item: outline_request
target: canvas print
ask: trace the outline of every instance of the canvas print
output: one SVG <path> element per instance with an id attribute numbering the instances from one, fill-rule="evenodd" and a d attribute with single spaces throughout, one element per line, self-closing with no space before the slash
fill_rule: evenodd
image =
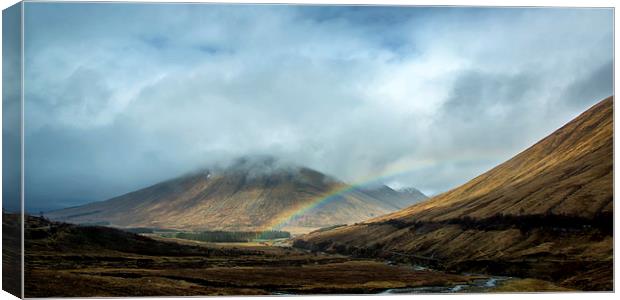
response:
<path id="1" fill-rule="evenodd" d="M 83 297 L 550 292 L 613 291 L 613 8 L 561 7 L 514 7 L 171 3 L 22 2 L 3 12 L 3 288 L 19 297 Z"/>

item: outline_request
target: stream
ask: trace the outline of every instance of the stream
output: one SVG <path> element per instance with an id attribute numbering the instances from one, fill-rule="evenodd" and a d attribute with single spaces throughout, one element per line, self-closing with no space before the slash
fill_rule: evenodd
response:
<path id="1" fill-rule="evenodd" d="M 492 277 L 474 280 L 468 284 L 459 284 L 452 286 L 426 286 L 410 288 L 403 288 L 389 289 L 380 293 L 381 294 L 415 294 L 438 293 L 474 293 L 485 292 L 497 286 L 500 282 L 512 279 L 512 277 L 492 276 Z"/>

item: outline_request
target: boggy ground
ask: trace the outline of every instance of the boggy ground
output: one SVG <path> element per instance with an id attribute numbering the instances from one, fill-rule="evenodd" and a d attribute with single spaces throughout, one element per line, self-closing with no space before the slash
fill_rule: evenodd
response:
<path id="1" fill-rule="evenodd" d="M 415 270 L 410 266 L 397 266 L 367 259 L 356 259 L 345 256 L 309 252 L 295 248 L 260 244 L 210 244 L 190 241 L 158 240 L 106 227 L 87 227 L 49 221 L 29 216 L 26 223 L 26 272 L 25 285 L 26 297 L 110 296 L 219 295 L 299 294 L 329 293 L 333 294 L 378 293 L 388 289 L 464 284 L 482 277 L 450 274 L 426 270 Z"/>

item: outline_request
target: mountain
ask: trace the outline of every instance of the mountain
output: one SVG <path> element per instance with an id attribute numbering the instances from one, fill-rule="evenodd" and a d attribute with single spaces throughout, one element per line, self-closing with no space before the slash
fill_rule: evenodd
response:
<path id="1" fill-rule="evenodd" d="M 613 96 L 598 103 L 564 126 L 518 155 L 459 187 L 407 208 L 359 224 L 314 232 L 295 240 L 295 246 L 318 250 L 413 261 L 455 271 L 480 272 L 551 280 L 568 287 L 590 290 L 613 290 Z"/>
<path id="2" fill-rule="evenodd" d="M 405 188 L 401 188 L 397 190 L 402 196 L 403 194 L 403 198 L 410 199 L 411 199 L 417 202 L 420 202 L 427 199 L 429 197 L 417 189 L 413 187 L 407 187 Z"/>
<path id="3" fill-rule="evenodd" d="M 394 205 L 396 211 L 397 210 L 422 201 L 428 198 L 428 197 L 415 188 L 407 188 L 403 189 L 395 190 L 385 185 L 378 185 L 372 186 L 365 186 L 359 187 L 360 190 L 369 195 L 375 198 L 379 199 L 383 199 L 384 201 Z"/>
<path id="4" fill-rule="evenodd" d="M 156 184 L 152 186 L 108 200 L 50 212 L 45 215 L 54 220 L 76 223 L 100 224 L 123 227 L 145 227 L 202 230 L 263 230 L 285 228 L 296 231 L 307 232 L 316 228 L 357 222 L 398 210 L 414 203 L 399 197 L 397 192 L 392 190 L 393 195 L 381 190 L 361 190 L 312 169 L 284 164 L 270 157 L 241 158 L 228 167 L 204 170 Z"/>

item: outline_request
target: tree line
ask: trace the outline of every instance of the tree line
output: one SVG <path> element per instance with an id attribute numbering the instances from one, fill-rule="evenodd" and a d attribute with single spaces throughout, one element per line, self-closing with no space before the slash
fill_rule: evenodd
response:
<path id="1" fill-rule="evenodd" d="M 174 237 L 178 238 L 208 242 L 249 242 L 257 240 L 264 240 L 286 238 L 290 238 L 290 233 L 285 231 L 203 231 L 201 232 L 184 232 L 176 233 Z"/>

